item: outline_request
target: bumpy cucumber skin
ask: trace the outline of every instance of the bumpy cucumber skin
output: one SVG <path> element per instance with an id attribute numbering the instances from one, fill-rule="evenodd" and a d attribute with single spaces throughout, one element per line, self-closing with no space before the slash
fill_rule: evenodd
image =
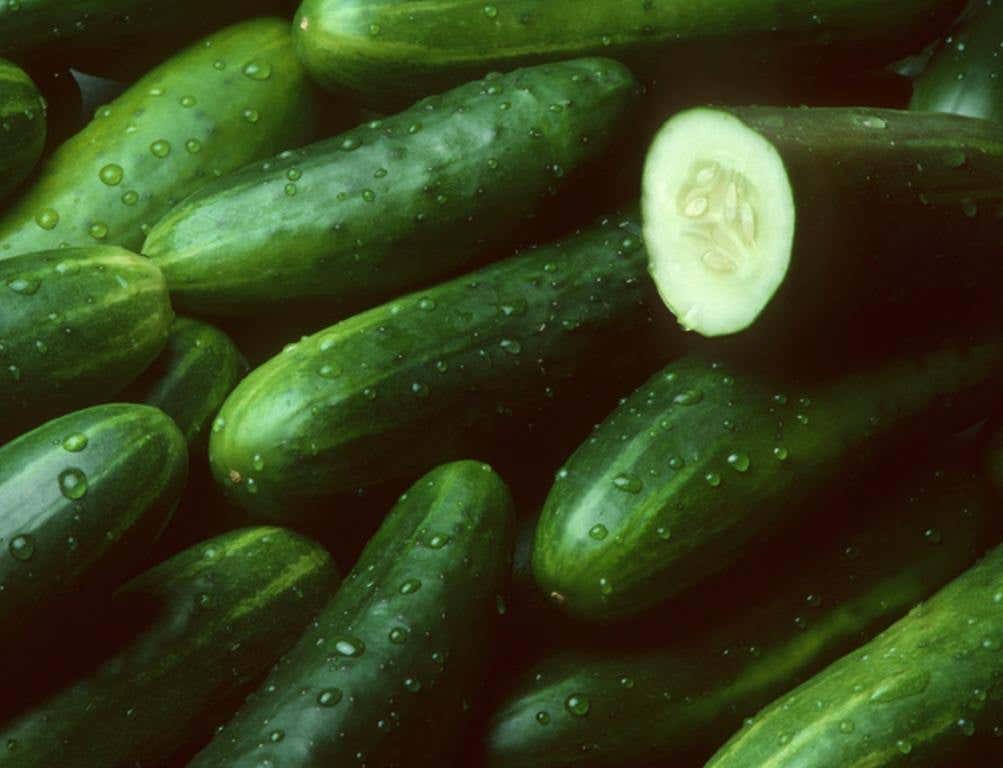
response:
<path id="1" fill-rule="evenodd" d="M 1003 72 L 999 44 L 1003 36 L 1003 6 L 986 0 L 970 0 L 968 6 L 914 84 L 913 95 L 909 106 L 912 110 L 945 112 L 1003 122 L 1003 83 L 999 80 Z"/>
<path id="2" fill-rule="evenodd" d="M 646 256 L 636 215 L 611 216 L 583 233 L 357 315 L 301 341 L 252 373 L 227 400 L 211 435 L 210 454 L 215 476 L 231 496 L 258 518 L 291 523 L 333 494 L 423 472 L 440 463 L 467 455 L 498 456 L 511 442 L 549 440 L 562 430 L 558 415 L 571 409 L 571 402 L 600 397 L 612 380 L 611 404 L 617 395 L 616 381 L 633 387 L 668 358 L 668 342 L 660 343 L 659 301 L 646 278 Z M 664 338 L 679 340 L 670 326 Z"/>
<path id="3" fill-rule="evenodd" d="M 242 354 L 227 335 L 209 324 L 196 320 L 178 317 L 172 325 L 165 349 L 149 369 L 122 394 L 122 400 L 145 403 L 161 409 L 177 423 L 194 454 L 204 458 L 206 452 L 210 425 L 228 395 L 247 372 L 248 366 Z"/>
<path id="4" fill-rule="evenodd" d="M 11 194 L 30 174 L 41 156 L 46 140 L 46 103 L 32 79 L 21 69 L 11 62 L 0 59 L 0 200 Z"/>
<path id="5" fill-rule="evenodd" d="M 700 764 L 741 725 L 744 718 L 877 633 L 972 564 L 997 531 L 995 504 L 973 466 L 970 452 L 913 471 L 874 492 L 871 488 L 828 506 L 835 520 L 853 510 L 850 525 L 814 527 L 785 539 L 782 558 L 764 586 L 743 569 L 699 592 L 705 597 L 696 633 L 678 635 L 666 648 L 652 641 L 612 650 L 561 651 L 531 668 L 494 715 L 487 739 L 487 764 L 493 768 L 610 768 L 626 764 Z M 565 705 L 571 695 L 589 702 L 586 716 L 574 715 Z M 544 711 L 545 725 L 537 718 Z"/>
<path id="6" fill-rule="evenodd" d="M 836 382 L 798 382 L 789 376 L 738 371 L 692 356 L 669 365 L 629 397 L 572 456 L 560 472 L 543 509 L 534 545 L 533 566 L 538 585 L 573 614 L 595 620 L 633 613 L 669 597 L 714 572 L 724 570 L 748 542 L 803 515 L 812 494 L 876 468 L 877 463 L 908 441 L 927 441 L 976 422 L 993 407 L 992 391 L 1003 373 L 1003 344 L 947 345 L 924 356 L 888 362 L 876 368 L 845 372 Z M 609 534 L 600 541 L 589 533 L 600 524 Z"/>
<path id="7" fill-rule="evenodd" d="M 188 467 L 188 455 L 183 437 L 173 422 L 157 409 L 142 405 L 112 404 L 87 409 L 56 419 L 0 448 L 0 538 L 7 549 L 0 561 L 0 613 L 4 618 L 0 634 L 13 636 L 33 626 L 30 617 L 40 615 L 58 600 L 95 585 L 115 588 L 139 562 L 166 525 L 184 488 Z"/>
<path id="8" fill-rule="evenodd" d="M 172 210 L 151 232 L 142 250 L 165 271 L 178 308 L 193 313 L 261 313 L 270 306 L 310 298 L 325 301 L 331 316 L 365 308 L 379 301 L 458 272 L 491 246 L 513 241 L 513 230 L 561 185 L 561 178 L 605 149 L 637 94 L 637 83 L 623 65 L 601 58 L 558 63 L 486 78 L 423 101 L 397 115 L 242 170 L 205 187 Z"/>
<path id="9" fill-rule="evenodd" d="M 19 0 L 14 8 L 9 2 L 0 7 L 0 54 L 18 59 L 23 56 L 42 56 L 91 73 L 131 79 L 158 64 L 186 45 L 215 30 L 244 19 L 272 14 L 283 15 L 293 10 L 290 0 L 217 0 L 211 3 L 199 3 L 194 0 L 71 0 Z"/>
<path id="10" fill-rule="evenodd" d="M 294 54 L 287 21 L 279 19 L 258 19 L 221 30 L 162 64 L 97 113 L 93 121 L 46 160 L 37 180 L 0 220 L 0 258 L 69 245 L 113 244 L 139 250 L 146 233 L 174 204 L 206 182 L 252 161 L 312 139 L 315 119 L 312 87 Z M 254 78 L 243 73 L 248 64 L 257 66 Z"/>
<path id="11" fill-rule="evenodd" d="M 974 734 L 988 734 L 1003 713 L 997 693 L 1003 670 L 1003 656 L 998 651 L 1003 633 L 1003 548 L 999 548 L 878 637 L 838 661 L 755 716 L 751 724 L 739 731 L 707 764 L 708 768 L 792 767 L 805 768 L 880 768 L 903 765 L 980 765 L 1000 747 L 974 754 L 975 759 L 955 762 L 949 757 L 966 752 Z"/>
<path id="12" fill-rule="evenodd" d="M 107 620 L 129 629 L 129 637 L 99 668 L 7 725 L 2 735 L 8 747 L 3 763 L 10 768 L 119 766 L 124 765 L 163 766 L 180 750 L 205 743 L 211 736 L 215 720 L 233 712 L 279 656 L 287 650 L 337 586 L 337 575 L 326 552 L 319 546 L 281 528 L 248 528 L 215 538 L 191 548 L 134 579 L 116 594 Z M 140 616 L 143 626 L 132 630 Z"/>
<path id="13" fill-rule="evenodd" d="M 594 55 L 628 59 L 648 69 L 669 57 L 681 56 L 679 64 L 698 68 L 701 61 L 716 65 L 722 57 L 735 62 L 733 71 L 740 71 L 741 63 L 766 62 L 797 51 L 803 67 L 806 53 L 814 58 L 854 51 L 850 66 L 860 66 L 861 59 L 888 61 L 915 50 L 941 32 L 961 3 L 924 0 L 858 3 L 832 2 L 773 4 L 712 0 L 661 0 L 651 3 L 621 3 L 614 0 L 593 0 L 585 5 L 577 0 L 499 0 L 488 5 L 480 0 L 443 0 L 432 4 L 399 0 L 303 0 L 295 24 L 298 51 L 315 78 L 333 91 L 348 88 L 373 103 L 402 99 L 418 88 L 426 90 L 445 87 L 494 68 L 507 69 L 548 60 Z"/>
<path id="14" fill-rule="evenodd" d="M 166 342 L 173 316 L 163 276 L 149 261 L 117 247 L 99 246 L 28 254 L 0 262 L 0 287 L 5 294 L 0 310 L 0 432 L 0 438 L 13 435 L 76 408 L 111 400 L 155 359 Z"/>
<path id="15" fill-rule="evenodd" d="M 192 768 L 256 768 L 269 759 L 284 768 L 313 768 L 355 762 L 360 753 L 368 765 L 448 765 L 460 743 L 466 714 L 483 681 L 499 599 L 511 562 L 511 500 L 505 484 L 490 468 L 472 461 L 441 466 L 417 482 L 403 497 L 366 548 L 342 588 L 240 712 L 191 763 Z"/>

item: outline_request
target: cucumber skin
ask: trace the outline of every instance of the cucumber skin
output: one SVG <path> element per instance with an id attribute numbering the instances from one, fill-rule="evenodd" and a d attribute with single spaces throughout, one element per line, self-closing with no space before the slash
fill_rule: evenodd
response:
<path id="1" fill-rule="evenodd" d="M 206 454 L 209 431 L 212 422 L 226 398 L 248 371 L 247 362 L 232 340 L 223 332 L 204 322 L 178 317 L 172 325 L 165 349 L 151 367 L 123 393 L 122 400 L 144 403 L 161 409 L 177 423 L 194 455 L 204 459 Z"/>
<path id="2" fill-rule="evenodd" d="M 5 616 L 0 634 L 8 638 L 31 630 L 33 617 L 42 616 L 61 600 L 93 588 L 113 589 L 130 574 L 167 524 L 184 487 L 188 468 L 188 456 L 184 440 L 174 423 L 158 410 L 144 405 L 110 404 L 83 410 L 50 422 L 0 448 L 0 538 L 7 551 L 18 536 L 29 537 L 34 551 L 23 561 L 8 550 L 0 560 L 0 615 Z M 61 491 L 60 476 L 73 468 L 86 476 L 86 493 L 75 501 Z M 76 452 L 63 447 L 67 438 L 80 435 L 87 437 L 86 447 Z"/>
<path id="3" fill-rule="evenodd" d="M 0 356 L 0 440 L 38 425 L 51 418 L 81 407 L 111 400 L 155 359 L 166 342 L 173 315 L 162 274 L 145 259 L 110 245 L 29 254 L 0 261 L 0 285 L 6 294 L 0 313 L 0 337 L 5 341 Z M 21 292 L 11 286 L 26 286 Z"/>
<path id="4" fill-rule="evenodd" d="M 969 327 L 979 310 L 994 315 L 995 296 L 989 287 L 999 279 L 999 263 L 990 244 L 1003 237 L 1003 220 L 995 215 L 1003 200 L 1003 139 L 996 124 L 955 115 L 863 108 L 747 108 L 722 109 L 771 142 L 781 155 L 794 194 L 797 222 L 791 261 L 784 282 L 751 327 L 735 340 L 753 349 L 756 342 L 771 344 L 771 355 L 791 348 L 801 356 L 820 348 L 825 354 L 851 340 L 850 346 L 880 348 L 883 355 L 895 354 L 888 347 L 947 328 Z M 645 200 L 641 209 L 646 220 L 657 215 Z"/>
<path id="5" fill-rule="evenodd" d="M 988 754 L 998 753 L 998 744 L 974 753 L 975 760 L 955 762 L 947 758 L 968 752 L 973 733 L 983 733 L 998 723 L 1002 708 L 997 693 L 1003 665 L 997 650 L 1003 630 L 999 597 L 1003 592 L 1003 548 L 999 548 L 875 639 L 835 663 L 755 716 L 752 724 L 737 733 L 707 764 L 708 768 L 731 768 L 739 766 L 796 766 L 800 768 L 917 765 L 979 765 Z M 827 705 L 817 709 L 817 700 Z"/>
<path id="6" fill-rule="evenodd" d="M 457 734 L 486 671 L 499 594 L 503 591 L 511 561 L 512 501 L 503 481 L 488 466 L 466 461 L 439 467 L 418 481 L 399 502 L 364 551 L 345 583 L 290 653 L 286 655 L 241 711 L 191 763 L 191 768 L 256 767 L 269 758 L 284 768 L 307 768 L 354 762 L 360 751 L 370 765 L 446 765 L 461 742 Z M 337 654 L 336 645 L 345 640 L 365 647 L 355 658 Z M 343 699 L 325 707 L 318 700 L 325 691 L 340 691 Z M 403 641 L 395 643 L 388 636 L 396 626 L 407 632 Z M 402 594 L 402 586 L 414 578 L 422 583 L 416 591 Z M 436 549 L 430 543 L 436 535 L 450 537 L 448 543 Z"/>
<path id="7" fill-rule="evenodd" d="M 436 464 L 468 455 L 502 459 L 514 445 L 560 441 L 562 435 L 578 436 L 581 414 L 603 415 L 590 401 L 613 402 L 624 386 L 633 386 L 665 361 L 678 334 L 659 326 L 660 304 L 646 277 L 646 257 L 636 214 L 611 216 L 581 234 L 367 311 L 302 340 L 252 373 L 229 397 L 210 436 L 210 457 L 215 477 L 233 499 L 257 518 L 294 525 L 337 493 L 427 471 Z M 320 374 L 326 365 L 331 377 Z"/>
<path id="8" fill-rule="evenodd" d="M 749 715 L 884 628 L 972 564 L 1000 528 L 994 519 L 996 505 L 966 453 L 909 472 L 907 476 L 826 505 L 834 520 L 853 510 L 850 525 L 817 524 L 786 538 L 768 552 L 779 561 L 765 584 L 743 568 L 700 589 L 684 606 L 697 605 L 697 631 L 681 629 L 686 612 L 678 607 L 672 610 L 676 638 L 661 646 L 651 640 L 611 649 L 563 649 L 529 669 L 493 716 L 486 743 L 487 765 L 493 768 L 592 768 L 678 762 L 700 766 Z M 575 717 L 564 708 L 571 694 L 589 699 L 588 717 Z M 545 727 L 535 717 L 542 710 L 551 718 Z M 808 595 L 816 595 L 822 602 L 806 602 Z"/>
<path id="9" fill-rule="evenodd" d="M 315 119 L 312 87 L 293 52 L 288 23 L 280 19 L 257 19 L 218 32 L 158 66 L 97 114 L 93 121 L 46 160 L 36 181 L 0 220 L 0 258 L 69 245 L 115 244 L 139 251 L 146 233 L 174 204 L 210 179 L 313 137 Z M 252 60 L 272 66 L 269 78 L 255 81 L 241 71 Z M 116 184 L 103 183 L 99 172 L 115 164 L 122 170 L 123 178 Z M 45 229 L 37 222 L 43 211 L 54 211 L 59 216 L 53 228 Z M 169 143 L 169 153 L 161 159 L 151 148 L 161 140 Z M 243 115 L 248 108 L 257 111 L 258 121 L 252 125 Z M 131 206 L 122 198 L 131 191 L 140 196 Z M 186 147 L 191 140 L 201 143 L 196 153 Z M 180 102 L 190 96 L 197 102 L 189 108 Z M 222 71 L 213 66 L 218 60 L 226 65 Z"/>
<path id="10" fill-rule="evenodd" d="M 888 362 L 876 368 L 847 372 L 833 383 L 797 381 L 790 376 L 733 370 L 692 356 L 669 365 L 630 396 L 571 457 L 559 474 L 544 506 L 534 544 L 533 569 L 538 585 L 571 613 L 587 619 L 602 620 L 636 612 L 680 592 L 706 576 L 726 569 L 750 540 L 794 521 L 815 493 L 865 474 L 897 449 L 913 442 L 927 442 L 978 421 L 993 408 L 992 389 L 1000 383 L 1003 344 L 987 343 L 970 345 L 949 344 L 924 356 Z M 609 535 L 599 542 L 588 534 L 598 523 L 605 526 Z M 774 448 L 786 450 L 786 461 L 775 456 Z M 747 458 L 750 464 L 744 473 L 736 469 Z"/>
<path id="11" fill-rule="evenodd" d="M 58 765 L 62 768 L 133 765 L 163 766 L 179 751 L 203 744 L 212 736 L 214 720 L 234 711 L 281 654 L 288 650 L 337 585 L 337 575 L 326 552 L 317 545 L 281 528 L 249 528 L 227 534 L 190 548 L 132 580 L 117 593 L 105 620 L 128 631 L 128 637 L 98 669 L 6 725 L 3 734 L 4 743 L 16 746 L 5 755 L 5 768 L 31 768 Z"/>
<path id="12" fill-rule="evenodd" d="M 310 299 L 323 301 L 331 316 L 342 316 L 461 271 L 489 247 L 511 242 L 520 222 L 559 187 L 562 176 L 603 152 L 635 98 L 638 87 L 629 71 L 615 61 L 587 59 L 559 63 L 486 78 L 422 101 L 402 113 L 221 178 L 180 203 L 152 230 L 142 250 L 165 271 L 177 308 L 196 314 L 248 314 Z"/>
<path id="13" fill-rule="evenodd" d="M 294 23 L 299 54 L 317 80 L 331 90 L 349 89 L 370 102 L 385 103 L 406 97 L 417 88 L 426 90 L 444 87 L 493 68 L 506 69 L 556 59 L 593 55 L 627 59 L 641 71 L 656 70 L 666 59 L 698 69 L 702 61 L 714 65 L 722 55 L 735 62 L 736 72 L 753 63 L 759 65 L 795 54 L 802 67 L 819 63 L 818 58 L 838 56 L 859 67 L 862 56 L 887 61 L 914 51 L 941 32 L 961 3 L 924 0 L 855 4 L 825 2 L 763 10 L 763 3 L 672 0 L 645 5 L 595 0 L 585 7 L 575 0 L 499 0 L 487 6 L 480 0 L 445 0 L 430 5 L 398 0 L 303 0 Z"/>
<path id="14" fill-rule="evenodd" d="M 41 156 L 46 141 L 46 103 L 34 82 L 23 70 L 11 62 L 0 58 L 0 152 L 0 201 L 11 194 L 30 174 Z"/>
<path id="15" fill-rule="evenodd" d="M 945 112 L 1003 122 L 1003 86 L 1000 82 L 1003 66 L 1000 62 L 999 42 L 1003 35 L 1003 12 L 999 6 L 982 0 L 971 0 L 964 12 L 914 83 L 910 110 Z"/>

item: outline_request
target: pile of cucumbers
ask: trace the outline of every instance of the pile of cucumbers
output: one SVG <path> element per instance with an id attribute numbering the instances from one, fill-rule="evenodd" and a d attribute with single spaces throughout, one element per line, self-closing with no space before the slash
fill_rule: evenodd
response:
<path id="1" fill-rule="evenodd" d="M 1003 760 L 1003 0 L 301 0 L 0 0 L 0 768 L 858 768 L 995 766 Z"/>

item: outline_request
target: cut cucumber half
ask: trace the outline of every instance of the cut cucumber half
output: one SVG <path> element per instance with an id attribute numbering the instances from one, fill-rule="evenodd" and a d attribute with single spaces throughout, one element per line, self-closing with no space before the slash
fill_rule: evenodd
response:
<path id="1" fill-rule="evenodd" d="M 643 181 L 644 235 L 651 245 L 650 268 L 662 298 L 684 327 L 708 336 L 728 335 L 746 329 L 767 305 L 784 280 L 791 260 L 796 217 L 793 192 L 781 156 L 770 142 L 730 113 L 701 108 L 686 111 L 666 123 L 653 142 L 645 165 Z"/>

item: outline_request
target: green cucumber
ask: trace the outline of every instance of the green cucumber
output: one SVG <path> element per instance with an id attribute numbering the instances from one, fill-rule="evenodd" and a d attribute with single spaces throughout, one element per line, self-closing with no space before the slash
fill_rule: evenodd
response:
<path id="1" fill-rule="evenodd" d="M 959 116 L 857 108 L 739 108 L 727 110 L 700 108 L 679 113 L 665 124 L 650 147 L 644 170 L 642 211 L 653 276 L 665 303 L 685 327 L 706 336 L 726 336 L 755 326 L 779 339 L 803 340 L 820 347 L 820 334 L 916 335 L 918 324 L 947 325 L 979 299 L 996 306 L 986 284 L 996 282 L 999 266 L 992 245 L 1003 236 L 1003 220 L 996 214 L 1003 201 L 1003 138 L 996 125 Z"/>
<path id="2" fill-rule="evenodd" d="M 914 110 L 944 112 L 992 120 L 998 122 L 1003 121 L 1003 85 L 1000 80 L 1003 69 L 1000 59 L 1000 42 L 1003 37 L 1003 8 L 989 0 L 970 0 L 963 14 L 942 42 L 923 71 L 915 80 L 910 108 Z"/>
<path id="3" fill-rule="evenodd" d="M 731 77 L 796 56 L 801 71 L 823 58 L 842 58 L 848 71 L 875 60 L 890 61 L 939 34 L 960 3 L 940 0 L 887 0 L 883 2 L 852 2 L 825 0 L 806 4 L 735 0 L 662 0 L 624 4 L 615 0 L 592 0 L 585 6 L 577 0 L 445 0 L 432 3 L 401 0 L 303 0 L 295 24 L 298 51 L 315 78 L 330 89 L 350 88 L 368 101 L 384 101 L 462 81 L 492 68 L 507 69 L 541 61 L 598 54 L 628 60 L 647 72 L 668 60 L 688 77 L 704 68 L 729 62 Z"/>
<path id="4" fill-rule="evenodd" d="M 184 440 L 174 423 L 158 410 L 144 405 L 114 404 L 85 409 L 50 422 L 0 448 L 0 540 L 6 550 L 0 558 L 0 617 L 0 636 L 18 635 L 33 626 L 33 617 L 44 616 L 52 607 L 90 587 L 114 588 L 129 575 L 167 524 L 184 487 L 189 462 Z"/>
<path id="5" fill-rule="evenodd" d="M 683 358 L 652 377 L 603 422 L 561 469 L 543 509 L 534 544 L 533 567 L 538 586 L 571 613 L 585 618 L 601 619 L 633 613 L 671 597 L 709 575 L 726 569 L 751 540 L 811 513 L 807 505 L 815 494 L 848 483 L 874 469 L 908 443 L 929 442 L 978 421 L 993 408 L 993 390 L 1003 381 L 1003 343 L 948 344 L 919 357 L 887 361 L 878 367 L 847 371 L 837 380 L 800 380 L 788 374 L 752 372 L 709 362 L 698 356 Z"/>
<path id="6" fill-rule="evenodd" d="M 97 766 L 163 766 L 174 754 L 206 743 L 212 734 L 214 721 L 231 714 L 322 607 L 338 581 L 328 554 L 319 545 L 279 528 L 250 528 L 227 534 L 191 548 L 134 579 L 118 592 L 100 623 L 109 623 L 125 636 L 98 667 L 3 727 L 0 742 L 5 744 L 4 768 L 93 768 Z"/>
<path id="7" fill-rule="evenodd" d="M 139 250 L 146 233 L 174 204 L 211 179 L 312 137 L 314 118 L 313 89 L 293 52 L 288 23 L 280 19 L 259 19 L 222 30 L 157 67 L 110 104 L 98 110 L 95 119 L 47 160 L 37 180 L 0 220 L 0 258 L 64 245 L 112 244 Z"/>
<path id="8" fill-rule="evenodd" d="M 130 79 L 164 60 L 181 48 L 222 27 L 251 17 L 290 12 L 292 4 L 287 0 L 216 0 L 210 3 L 199 3 L 192 0 L 73 0 L 11 0 L 0 4 L 0 54 L 19 58 L 27 56 L 59 60 L 89 73 L 114 75 L 123 79 Z"/>
<path id="9" fill-rule="evenodd" d="M 825 506 L 834 521 L 852 515 L 850 524 L 816 523 L 785 538 L 768 551 L 775 562 L 765 585 L 756 573 L 766 556 L 702 589 L 684 605 L 698 604 L 697 632 L 678 629 L 687 614 L 678 607 L 671 609 L 674 638 L 668 642 L 644 633 L 614 649 L 561 650 L 529 669 L 493 716 L 486 742 L 487 764 L 493 768 L 615 768 L 622 765 L 701 764 L 753 712 L 890 624 L 972 564 L 998 530 L 996 504 L 971 466 L 972 451 L 965 449 L 959 455 L 867 488 Z"/>
<path id="10" fill-rule="evenodd" d="M 0 319 L 0 440 L 71 410 L 111 399 L 148 367 L 166 343 L 173 316 L 163 276 L 149 261 L 117 247 L 97 246 L 28 254 L 0 261 L 0 289 L 3 293 Z"/>
<path id="11" fill-rule="evenodd" d="M 165 349 L 149 369 L 121 395 L 122 400 L 145 403 L 161 409 L 178 424 L 194 454 L 204 459 L 211 424 L 226 398 L 247 372 L 247 363 L 228 335 L 208 324 L 187 318 L 177 318 L 172 325 Z"/>
<path id="12" fill-rule="evenodd" d="M 25 71 L 9 61 L 0 58 L 0 199 L 7 197 L 28 177 L 41 156 L 46 141 L 46 103 L 35 84 Z"/>
<path id="13" fill-rule="evenodd" d="M 209 442 L 215 478 L 239 504 L 263 519 L 299 524 L 308 511 L 338 493 L 426 471 L 437 464 L 466 455 L 500 459 L 514 446 L 565 435 L 557 414 L 575 410 L 573 435 L 584 437 L 587 425 L 604 414 L 587 403 L 613 403 L 624 386 L 634 386 L 669 357 L 660 338 L 675 339 L 672 327 L 658 328 L 659 301 L 646 278 L 646 257 L 636 214 L 608 217 L 595 227 L 552 246 L 543 247 L 357 315 L 294 344 L 251 374 L 227 400 Z"/>
<path id="14" fill-rule="evenodd" d="M 1003 715 L 998 686 L 1003 674 L 1003 606 L 1003 548 L 999 548 L 872 641 L 839 660 L 756 715 L 707 764 L 707 768 L 847 768 L 910 765 L 987 765 L 1000 754 L 999 739 L 991 736 Z M 950 759 L 968 752 L 977 732 L 989 737 L 966 759 Z"/>
<path id="15" fill-rule="evenodd" d="M 615 61 L 592 59 L 564 62 L 490 77 L 425 100 L 393 117 L 368 123 L 350 132 L 245 169 L 204 187 L 172 210 L 151 232 L 142 250 L 165 272 L 178 309 L 195 313 L 262 313 L 271 305 L 300 304 L 302 299 L 322 301 L 330 314 L 351 312 L 460 271 L 491 246 L 510 242 L 520 222 L 560 186 L 561 178 L 603 151 L 635 97 L 637 86 L 629 72 Z"/>
<path id="16" fill-rule="evenodd" d="M 399 502 L 360 557 L 341 589 L 239 713 L 191 763 L 191 768 L 249 768 L 269 764 L 289 768 L 313 768 L 362 762 L 371 765 L 448 765 L 458 749 L 468 711 L 484 680 L 498 608 L 511 562 L 511 499 L 503 481 L 489 467 L 471 461 L 441 466 L 418 481 Z"/>

